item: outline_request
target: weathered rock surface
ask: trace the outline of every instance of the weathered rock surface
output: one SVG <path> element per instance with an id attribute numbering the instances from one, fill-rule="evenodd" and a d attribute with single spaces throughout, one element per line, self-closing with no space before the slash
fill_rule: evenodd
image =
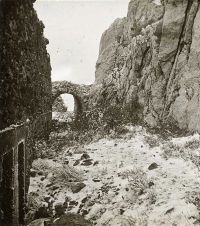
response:
<path id="1" fill-rule="evenodd" d="M 38 18 L 36 12 L 33 8 L 33 0 L 24 1 L 20 0 L 2 0 L 0 3 L 0 26 L 1 24 L 0 33 L 0 50 L 1 48 L 0 57 L 0 101 L 0 129 L 3 129 L 12 124 L 26 121 L 27 118 L 32 119 L 43 113 L 50 112 L 51 110 L 51 73 L 50 58 L 46 48 L 48 41 L 43 35 L 44 25 Z"/>
<path id="2" fill-rule="evenodd" d="M 49 226 L 62 226 L 66 225 L 71 226 L 92 226 L 92 225 L 89 221 L 84 219 L 81 215 L 69 213 L 69 214 L 64 215 L 58 219 L 56 219 L 54 223 L 50 224 L 47 225 Z"/>
<path id="3" fill-rule="evenodd" d="M 139 114 L 145 122 L 152 126 L 156 126 L 165 122 L 170 122 L 177 125 L 183 129 L 187 129 L 191 131 L 200 131 L 200 121 L 198 120 L 200 112 L 199 94 L 200 84 L 199 68 L 200 54 L 200 34 L 199 30 L 200 18 L 199 0 L 164 0 L 160 1 L 144 0 L 131 0 L 129 4 L 127 17 L 121 19 L 117 19 L 104 33 L 101 39 L 99 55 L 96 66 L 96 86 L 92 92 L 93 100 L 98 101 L 102 98 L 109 103 L 113 104 L 120 103 L 124 106 L 130 106 L 132 114 L 136 114 L 136 108 L 140 109 Z"/>
<path id="4" fill-rule="evenodd" d="M 73 193 L 77 193 L 83 189 L 86 185 L 85 184 L 80 182 L 81 183 L 74 184 L 71 188 Z"/>
<path id="5" fill-rule="evenodd" d="M 88 100 L 90 92 L 91 86 L 89 85 L 82 85 L 76 84 L 66 81 L 56 81 L 52 83 L 52 103 L 54 103 L 56 99 L 57 98 L 62 94 L 71 94 L 74 98 L 74 109 L 75 115 L 82 113 L 82 111 L 86 111 L 88 107 Z"/>

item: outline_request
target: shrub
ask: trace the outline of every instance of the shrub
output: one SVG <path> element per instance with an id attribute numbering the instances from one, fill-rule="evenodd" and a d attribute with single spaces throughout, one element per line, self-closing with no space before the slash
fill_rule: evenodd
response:
<path id="1" fill-rule="evenodd" d="M 199 212 L 200 210 L 200 192 L 193 191 L 193 192 L 188 193 L 188 194 L 186 198 L 188 202 L 194 204 L 197 208 Z"/>
<path id="2" fill-rule="evenodd" d="M 119 127 L 123 125 L 124 124 L 131 122 L 133 123 L 138 122 L 138 119 L 136 115 L 134 115 L 132 110 L 128 107 L 125 108 L 120 105 L 111 105 L 107 106 L 97 107 L 90 111 L 83 112 L 78 118 L 71 126 L 72 130 L 87 131 L 91 130 L 96 131 L 101 131 L 107 134 L 112 130 L 116 130 L 115 129 L 119 130 Z"/>
<path id="3" fill-rule="evenodd" d="M 83 180 L 79 171 L 78 173 L 74 168 L 69 166 L 70 165 L 64 165 L 66 166 L 57 167 L 53 168 L 51 172 L 53 175 L 50 181 L 54 184 L 58 184 L 60 186 L 71 187 L 71 182 L 76 181 L 74 182 L 79 182 Z"/>
<path id="4" fill-rule="evenodd" d="M 132 170 L 128 170 L 122 173 L 121 176 L 125 179 L 127 178 L 129 183 L 128 185 L 131 191 L 132 196 L 133 200 L 137 199 L 138 197 L 139 196 L 146 192 L 146 191 L 149 187 L 148 180 L 147 176 L 145 172 L 139 169 L 134 169 Z"/>
<path id="5" fill-rule="evenodd" d="M 173 142 L 169 142 L 165 144 L 162 149 L 163 149 L 163 151 L 162 156 L 166 159 L 174 157 L 174 158 L 178 158 L 182 157 L 183 158 L 185 157 L 184 153 L 184 149 L 181 147 L 177 145 L 172 143 Z"/>
<path id="6" fill-rule="evenodd" d="M 149 145 L 150 148 L 153 148 L 159 146 L 160 143 L 159 142 L 158 138 L 154 136 L 150 136 L 148 135 L 144 137 L 145 142 Z"/>
<path id="7" fill-rule="evenodd" d="M 193 150 L 200 148 L 200 140 L 195 140 L 197 139 L 191 141 L 185 142 L 187 143 L 183 146 L 186 148 Z"/>

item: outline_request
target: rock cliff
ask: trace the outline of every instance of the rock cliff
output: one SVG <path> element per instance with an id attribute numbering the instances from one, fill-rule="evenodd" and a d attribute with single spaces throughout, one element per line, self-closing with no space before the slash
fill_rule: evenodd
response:
<path id="1" fill-rule="evenodd" d="M 133 115 L 137 113 L 138 108 L 140 117 L 151 126 L 156 126 L 166 122 L 176 123 L 180 128 L 192 131 L 200 131 L 200 122 L 199 118 L 200 112 L 199 92 L 200 88 L 200 18 L 199 0 L 131 0 L 129 4 L 127 17 L 115 20 L 113 24 L 103 33 L 101 40 L 98 59 L 96 65 L 96 85 L 98 92 L 95 98 L 98 100 L 103 92 L 104 100 L 114 104 L 121 104 L 124 106 L 130 106 Z"/>

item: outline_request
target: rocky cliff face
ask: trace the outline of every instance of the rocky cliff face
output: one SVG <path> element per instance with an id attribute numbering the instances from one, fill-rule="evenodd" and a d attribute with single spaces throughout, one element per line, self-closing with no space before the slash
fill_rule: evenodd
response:
<path id="1" fill-rule="evenodd" d="M 199 121 L 200 109 L 199 95 L 200 87 L 200 18 L 199 0 L 131 0 L 129 4 L 127 17 L 117 20 L 106 30 L 102 36 L 100 46 L 99 57 L 96 66 L 96 85 L 99 91 L 98 93 L 104 94 L 104 100 L 114 104 L 121 104 L 125 106 L 130 106 L 133 114 L 136 112 L 136 108 L 140 109 L 140 116 L 142 116 L 143 120 L 152 126 L 156 126 L 164 122 L 169 122 L 177 123 L 180 128 L 187 129 L 191 131 L 200 131 L 200 119 Z"/>
<path id="2" fill-rule="evenodd" d="M 46 50 L 46 45 L 48 44 L 48 40 L 43 35 L 44 25 L 38 18 L 33 6 L 34 0 L 29 0 L 25 1 L 21 0 L 0 0 L 0 46 L 1 50 L 0 55 L 0 116 L 0 130 L 12 124 L 22 121 L 26 121 L 26 118 L 33 119 L 42 114 L 51 111 L 51 76 L 50 78 L 51 69 L 49 56 Z"/>

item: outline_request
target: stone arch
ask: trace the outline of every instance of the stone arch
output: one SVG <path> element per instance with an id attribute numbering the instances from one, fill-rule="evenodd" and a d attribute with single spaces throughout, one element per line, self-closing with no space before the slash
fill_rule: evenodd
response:
<path id="1" fill-rule="evenodd" d="M 75 120 L 76 120 L 81 116 L 82 112 L 86 110 L 87 100 L 86 102 L 87 95 L 89 92 L 89 86 L 76 84 L 66 81 L 58 81 L 52 83 L 52 104 L 56 99 L 56 98 L 63 94 L 71 94 L 74 98 L 74 106 Z"/>

